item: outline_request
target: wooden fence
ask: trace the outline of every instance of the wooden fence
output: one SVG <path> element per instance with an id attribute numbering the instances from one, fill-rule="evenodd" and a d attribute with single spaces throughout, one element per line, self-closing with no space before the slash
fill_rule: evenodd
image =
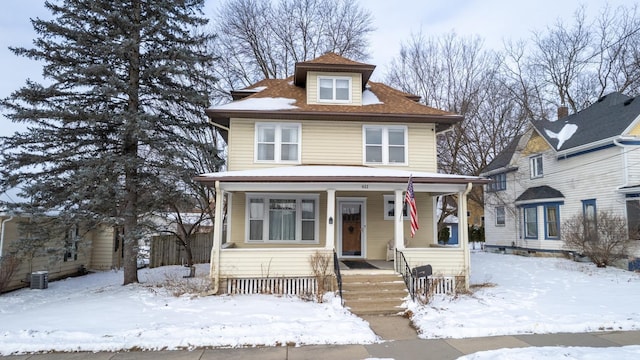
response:
<path id="1" fill-rule="evenodd" d="M 149 260 L 149 267 L 151 268 L 169 265 L 181 265 L 186 264 L 186 250 L 178 243 L 176 235 L 162 235 L 151 237 Z M 199 233 L 194 235 L 191 241 L 191 246 L 194 264 L 202 263 L 206 263 L 210 261 L 210 256 L 213 243 L 213 237 L 211 233 Z"/>

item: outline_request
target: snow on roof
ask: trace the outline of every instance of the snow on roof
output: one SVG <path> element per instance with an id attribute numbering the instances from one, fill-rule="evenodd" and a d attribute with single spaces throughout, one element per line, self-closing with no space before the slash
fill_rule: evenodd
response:
<path id="1" fill-rule="evenodd" d="M 242 177 L 307 177 L 311 176 L 332 177 L 390 177 L 407 178 L 411 176 L 414 178 L 444 178 L 477 179 L 477 177 L 426 172 L 421 172 L 384 168 L 378 168 L 358 166 L 335 166 L 313 165 L 301 165 L 299 166 L 277 167 L 269 168 L 222 172 L 203 174 L 200 176 L 215 178 L 229 177 L 233 176 Z"/>
<path id="2" fill-rule="evenodd" d="M 362 96 L 362 105 L 368 105 L 383 104 L 373 92 L 368 89 L 367 89 L 363 91 Z"/>
<path id="3" fill-rule="evenodd" d="M 566 124 L 558 133 L 545 129 L 545 132 L 548 137 L 558 139 L 557 150 L 560 150 L 565 141 L 569 140 L 573 136 L 577 130 L 578 126 L 574 124 Z"/>
<path id="4" fill-rule="evenodd" d="M 297 101 L 294 99 L 278 97 L 276 98 L 269 97 L 255 98 L 251 97 L 243 100 L 233 102 L 226 104 L 213 107 L 212 109 L 223 110 L 280 110 L 295 109 L 299 107 L 292 105 Z"/>

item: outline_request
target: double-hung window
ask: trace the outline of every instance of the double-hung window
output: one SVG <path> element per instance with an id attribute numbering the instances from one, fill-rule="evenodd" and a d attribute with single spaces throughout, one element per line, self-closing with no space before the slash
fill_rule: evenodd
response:
<path id="1" fill-rule="evenodd" d="M 557 204 L 549 204 L 544 206 L 545 218 L 545 239 L 559 239 L 560 235 L 559 230 L 560 226 L 559 205 Z"/>
<path id="2" fill-rule="evenodd" d="M 537 206 L 528 206 L 523 208 L 524 224 L 524 232 L 525 238 L 532 239 L 537 239 L 538 235 L 537 216 Z"/>
<path id="3" fill-rule="evenodd" d="M 269 195 L 249 194 L 247 198 L 247 212 L 248 242 L 309 243 L 318 243 L 318 195 Z"/>
<path id="4" fill-rule="evenodd" d="M 505 210 L 505 206 L 499 206 L 495 208 L 496 226 L 504 226 L 505 224 L 506 213 Z"/>
<path id="5" fill-rule="evenodd" d="M 498 174 L 490 176 L 490 178 L 491 182 L 487 185 L 487 190 L 491 192 L 496 191 L 501 191 L 506 190 L 506 173 L 500 173 L 502 174 Z"/>
<path id="6" fill-rule="evenodd" d="M 255 161 L 259 162 L 294 163 L 299 163 L 300 157 L 300 135 L 301 129 L 300 124 L 280 123 L 256 123 Z"/>
<path id="7" fill-rule="evenodd" d="M 588 240 L 596 240 L 598 235 L 597 232 L 597 223 L 596 200 L 594 199 L 587 200 L 582 200 L 583 210 L 584 227 L 585 237 Z"/>
<path id="8" fill-rule="evenodd" d="M 351 101 L 351 77 L 326 77 L 322 76 L 318 78 L 318 102 L 343 102 L 347 103 Z"/>
<path id="9" fill-rule="evenodd" d="M 363 127 L 364 147 L 364 164 L 381 164 L 386 165 L 391 164 L 406 165 L 408 149 L 407 144 L 407 128 L 403 126 L 380 126 L 366 125 Z"/>
<path id="10" fill-rule="evenodd" d="M 530 158 L 530 176 L 533 180 L 533 178 L 538 178 L 543 176 L 543 159 L 542 155 L 538 155 Z"/>

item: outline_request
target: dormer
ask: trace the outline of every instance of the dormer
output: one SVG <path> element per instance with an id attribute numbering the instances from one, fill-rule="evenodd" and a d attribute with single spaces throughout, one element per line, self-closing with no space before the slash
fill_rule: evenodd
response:
<path id="1" fill-rule="evenodd" d="M 294 84 L 306 89 L 306 104 L 362 106 L 362 93 L 376 66 L 349 60 L 333 53 L 327 53 L 313 60 L 295 63 Z"/>

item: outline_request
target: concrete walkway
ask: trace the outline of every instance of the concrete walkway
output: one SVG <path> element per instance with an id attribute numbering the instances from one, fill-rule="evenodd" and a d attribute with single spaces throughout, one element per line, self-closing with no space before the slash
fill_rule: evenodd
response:
<path id="1" fill-rule="evenodd" d="M 319 345 L 295 347 L 265 347 L 234 349 L 201 349 L 190 351 L 159 351 L 111 353 L 107 352 L 95 353 L 62 353 L 23 355 L 2 357 L 3 360 L 129 360 L 240 360 L 291 360 L 312 359 L 357 360 L 376 358 L 402 360 L 423 359 L 446 360 L 481 351 L 509 348 L 557 346 L 612 347 L 631 345 L 640 345 L 640 331 L 621 331 L 590 333 L 574 333 L 502 336 L 460 339 L 443 339 L 425 340 L 419 339 L 409 320 L 400 316 L 372 316 L 364 317 L 376 334 L 387 340 L 380 343 L 365 345 Z"/>

